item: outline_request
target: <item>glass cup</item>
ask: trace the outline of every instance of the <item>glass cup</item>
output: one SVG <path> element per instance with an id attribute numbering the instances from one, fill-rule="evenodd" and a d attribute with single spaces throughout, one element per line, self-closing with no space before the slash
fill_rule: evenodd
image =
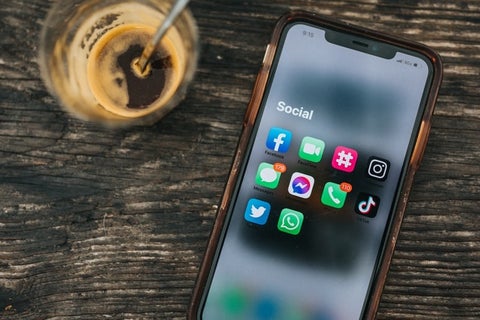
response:
<path id="1" fill-rule="evenodd" d="M 139 56 L 172 6 L 173 0 L 60 0 L 50 9 L 42 31 L 39 52 L 39 65 L 42 77 L 48 89 L 70 113 L 82 119 L 96 121 L 112 126 L 150 124 L 157 121 L 176 106 L 185 96 L 187 88 L 193 77 L 197 65 L 198 53 L 198 31 L 193 17 L 188 9 L 184 10 L 167 32 L 153 55 L 147 68 L 148 75 L 144 76 L 134 72 L 132 64 Z"/>

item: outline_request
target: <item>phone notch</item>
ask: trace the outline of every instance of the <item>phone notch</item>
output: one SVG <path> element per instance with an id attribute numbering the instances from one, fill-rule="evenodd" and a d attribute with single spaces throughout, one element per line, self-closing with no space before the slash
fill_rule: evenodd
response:
<path id="1" fill-rule="evenodd" d="M 355 50 L 370 54 L 387 59 L 392 59 L 395 55 L 397 51 L 394 47 L 388 44 L 379 42 L 371 39 L 357 36 L 350 34 L 343 33 L 335 30 L 326 30 L 325 38 L 328 42 Z"/>

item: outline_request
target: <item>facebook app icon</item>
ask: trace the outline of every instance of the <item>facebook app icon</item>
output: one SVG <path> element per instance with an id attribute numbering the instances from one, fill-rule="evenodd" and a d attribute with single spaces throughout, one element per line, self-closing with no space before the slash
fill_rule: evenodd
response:
<path id="1" fill-rule="evenodd" d="M 270 129 L 267 139 L 266 144 L 266 145 L 268 149 L 278 152 L 283 153 L 287 152 L 288 149 L 291 141 L 292 135 L 290 131 L 280 128 L 274 127 Z"/>

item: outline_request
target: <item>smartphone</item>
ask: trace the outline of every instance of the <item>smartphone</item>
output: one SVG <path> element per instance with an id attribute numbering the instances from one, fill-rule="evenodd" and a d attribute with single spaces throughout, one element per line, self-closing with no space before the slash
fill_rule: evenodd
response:
<path id="1" fill-rule="evenodd" d="M 282 17 L 277 24 L 265 55 L 244 121 L 243 131 L 197 282 L 189 312 L 189 319 L 215 320 L 234 319 L 373 319 L 375 315 L 395 244 L 411 184 L 425 147 L 434 106 L 442 76 L 440 56 L 425 46 L 373 31 L 330 20 L 305 12 L 291 12 Z"/>

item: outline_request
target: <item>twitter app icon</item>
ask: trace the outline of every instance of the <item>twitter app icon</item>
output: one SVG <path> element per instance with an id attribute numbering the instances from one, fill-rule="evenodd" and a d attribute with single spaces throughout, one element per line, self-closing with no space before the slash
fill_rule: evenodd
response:
<path id="1" fill-rule="evenodd" d="M 244 217 L 246 221 L 260 225 L 265 225 L 268 219 L 270 212 L 271 207 L 269 203 L 255 198 L 252 198 L 248 201 L 245 212 Z"/>

